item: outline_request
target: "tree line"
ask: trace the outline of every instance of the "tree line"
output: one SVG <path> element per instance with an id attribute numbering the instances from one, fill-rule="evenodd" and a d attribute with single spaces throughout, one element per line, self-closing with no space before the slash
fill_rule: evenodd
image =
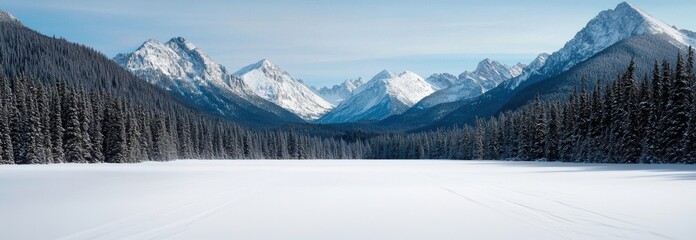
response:
<path id="1" fill-rule="evenodd" d="M 128 97 L 116 96 L 104 90 L 87 90 L 78 84 L 71 84 L 64 81 L 43 81 L 21 74 L 12 79 L 0 76 L 0 164 L 81 163 L 122 163 L 184 159 L 342 159 L 356 158 L 377 159 L 498 159 L 620 163 L 696 163 L 696 78 L 694 74 L 694 52 L 690 49 L 686 58 L 678 56 L 675 69 L 668 61 L 656 62 L 651 76 L 644 76 L 639 82 L 634 75 L 636 70 L 632 60 L 624 73 L 607 84 L 584 82 L 566 101 L 556 100 L 542 101 L 541 97 L 517 110 L 504 112 L 489 119 L 478 119 L 475 125 L 458 128 L 406 134 L 369 134 L 351 133 L 329 136 L 317 136 L 292 130 L 262 130 L 242 127 L 230 121 L 174 107 L 158 107 L 144 106 Z"/>
<path id="2" fill-rule="evenodd" d="M 687 57 L 678 56 L 675 69 L 666 59 L 660 64 L 655 62 L 652 76 L 644 75 L 640 81 L 635 78 L 635 64 L 632 59 L 625 72 L 603 85 L 601 80 L 589 85 L 585 80 L 565 101 L 556 100 L 544 101 L 538 94 L 534 101 L 514 111 L 507 111 L 489 119 L 477 119 L 475 126 L 466 126 L 461 129 L 445 130 L 395 137 L 387 136 L 379 137 L 373 148 L 385 149 L 374 153 L 376 158 L 430 158 L 535 160 L 610 163 L 696 163 L 696 83 L 694 72 L 694 51 L 690 47 Z"/>
<path id="3" fill-rule="evenodd" d="M 161 161 L 181 158 L 226 159 L 251 159 L 266 158 L 270 159 L 351 158 L 361 158 L 365 156 L 364 144 L 360 140 L 349 143 L 343 139 L 313 137 L 289 131 L 248 129 L 226 120 L 192 112 L 158 110 L 137 105 L 122 97 L 114 97 L 102 91 L 87 91 L 77 86 L 71 86 L 60 80 L 55 84 L 45 84 L 28 76 L 20 76 L 11 81 L 0 76 L 0 164 L 86 163 L 127 163 L 145 161 Z"/>

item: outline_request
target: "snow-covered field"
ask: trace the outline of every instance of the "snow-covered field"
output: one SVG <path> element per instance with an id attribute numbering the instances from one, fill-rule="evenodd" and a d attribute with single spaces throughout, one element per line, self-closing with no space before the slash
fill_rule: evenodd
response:
<path id="1" fill-rule="evenodd" d="M 0 239 L 304 239 L 632 239 L 696 239 L 696 167 L 676 165 L 606 165 L 477 161 L 250 161 L 208 161 L 189 160 L 176 162 L 129 164 L 0 166 Z"/>

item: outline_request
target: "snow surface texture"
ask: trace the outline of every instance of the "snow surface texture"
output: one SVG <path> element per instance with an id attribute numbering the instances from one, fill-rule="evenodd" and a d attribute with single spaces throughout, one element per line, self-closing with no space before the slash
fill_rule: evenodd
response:
<path id="1" fill-rule="evenodd" d="M 423 99 L 414 106 L 418 109 L 425 109 L 439 104 L 456 101 L 476 97 L 497 86 L 507 80 L 518 76 L 524 73 L 527 69 L 532 67 L 522 64 L 511 66 L 486 58 L 480 62 L 475 70 L 470 72 L 466 71 L 460 74 L 458 78 L 448 74 L 435 74 L 428 78 L 427 81 L 436 83 L 447 82 L 451 82 L 451 84 L 440 84 L 441 88 L 437 91 Z"/>
<path id="2" fill-rule="evenodd" d="M 333 105 L 316 94 L 302 82 L 294 79 L 287 73 L 269 61 L 265 59 L 245 67 L 232 74 L 242 79 L 257 95 L 282 107 L 296 114 L 306 120 L 314 120 L 320 117 L 334 107 Z"/>
<path id="3" fill-rule="evenodd" d="M 652 16 L 644 11 L 630 4 L 623 2 L 614 9 L 602 11 L 579 32 L 561 49 L 550 56 L 545 67 L 542 69 L 542 73 L 547 75 L 564 71 L 589 58 L 597 53 L 618 42 L 629 37 L 645 34 L 663 34 L 668 36 L 674 41 L 673 44 L 680 46 L 696 45 L 696 40 L 685 31 L 680 31 L 673 27 Z"/>
<path id="4" fill-rule="evenodd" d="M 335 85 L 331 88 L 325 87 L 320 88 L 312 87 L 310 89 L 325 100 L 334 105 L 337 105 L 350 95 L 354 90 L 366 83 L 366 81 L 361 78 L 357 79 L 350 79 L 345 81 L 339 85 Z"/>
<path id="5" fill-rule="evenodd" d="M 0 166 L 0 238 L 5 239 L 354 239 L 661 239 L 693 239 L 696 233 L 692 220 L 696 217 L 696 167 L 679 165 L 610 165 L 477 161 L 430 161 L 396 160 L 374 161 L 359 160 L 313 161 L 270 160 L 260 161 L 192 161 L 152 162 L 136 164 L 80 164 Z"/>
<path id="6" fill-rule="evenodd" d="M 402 113 L 419 101 L 437 90 L 437 89 L 421 77 L 411 71 L 406 71 L 400 74 L 394 74 L 386 70 L 383 70 L 362 86 L 354 90 L 350 96 L 334 109 L 316 122 L 323 123 L 330 123 L 353 122 L 375 120 L 380 120 L 395 114 Z"/>

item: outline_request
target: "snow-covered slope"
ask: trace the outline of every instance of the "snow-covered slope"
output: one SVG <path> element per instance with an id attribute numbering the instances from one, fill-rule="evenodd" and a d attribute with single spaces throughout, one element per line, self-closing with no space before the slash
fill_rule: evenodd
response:
<path id="1" fill-rule="evenodd" d="M 119 54 L 113 59 L 116 63 L 143 79 L 181 98 L 191 105 L 201 110 L 243 121 L 256 121 L 261 118 L 271 122 L 289 120 L 295 122 L 299 119 L 291 113 L 255 95 L 252 90 L 239 79 L 230 75 L 224 67 L 216 63 L 199 48 L 189 41 L 181 37 L 176 37 L 165 43 L 152 39 L 147 41 L 132 53 Z"/>
<path id="2" fill-rule="evenodd" d="M 540 71 L 547 75 L 556 74 L 566 70 L 598 53 L 602 50 L 628 37 L 645 34 L 664 34 L 670 37 L 674 45 L 696 45 L 696 40 L 686 32 L 680 31 L 673 27 L 652 16 L 644 11 L 630 4 L 623 2 L 614 9 L 602 11 L 593 19 L 580 31 L 576 34 L 574 38 L 565 44 L 563 48 L 549 56 L 546 66 Z"/>
<path id="3" fill-rule="evenodd" d="M 21 25 L 20 21 L 15 17 L 11 14 L 7 12 L 0 10 L 0 22 L 1 22 L 20 23 Z"/>
<path id="4" fill-rule="evenodd" d="M 509 66 L 505 64 L 487 58 L 480 62 L 477 67 L 473 72 L 466 71 L 459 75 L 459 79 L 462 80 L 469 79 L 481 85 L 485 92 L 495 87 L 502 82 L 513 77 L 520 75 L 523 68 L 527 65 L 519 64 L 513 66 Z"/>
<path id="5" fill-rule="evenodd" d="M 519 86 L 523 82 L 530 78 L 533 74 L 539 74 L 539 70 L 545 65 L 547 58 L 548 60 L 549 54 L 547 53 L 541 53 L 528 65 L 523 68 L 520 75 L 505 81 L 498 85 L 504 87 L 508 89 L 513 89 Z"/>
<path id="6" fill-rule="evenodd" d="M 345 100 L 333 110 L 318 120 L 319 123 L 330 123 L 353 122 L 371 120 L 380 120 L 392 115 L 401 113 L 403 112 L 425 97 L 436 91 L 436 88 L 415 73 L 408 71 L 396 75 L 384 70 L 378 74 L 365 84 L 357 89 Z"/>
<path id="7" fill-rule="evenodd" d="M 296 114 L 306 120 L 314 120 L 320 117 L 333 108 L 333 105 L 316 94 L 302 82 L 294 79 L 287 73 L 269 61 L 265 59 L 245 67 L 232 74 L 240 78 L 259 96 L 284 108 Z"/>
<path id="8" fill-rule="evenodd" d="M 326 87 L 318 88 L 312 86 L 310 89 L 325 100 L 334 105 L 337 105 L 350 95 L 354 90 L 366 83 L 366 81 L 361 78 L 356 79 L 349 79 L 345 81 L 339 85 L 335 85 L 330 88 Z"/>
<path id="9" fill-rule="evenodd" d="M 156 85 L 161 86 L 170 91 L 174 91 L 182 93 L 193 93 L 200 94 L 199 87 L 212 85 L 223 88 L 228 88 L 236 93 L 247 94 L 243 89 L 243 85 L 239 85 L 239 81 L 233 81 L 230 75 L 224 67 L 215 63 L 204 52 L 189 41 L 181 37 L 176 37 L 165 43 L 161 43 L 157 40 L 151 39 L 145 42 L 142 46 L 132 53 L 117 55 L 114 59 L 118 64 L 124 67 L 142 77 L 146 80 Z"/>
<path id="10" fill-rule="evenodd" d="M 430 83 L 432 86 L 439 90 L 441 89 L 445 89 L 459 84 L 460 83 L 460 79 L 458 77 L 448 73 L 441 73 L 439 74 L 435 73 L 437 74 L 432 74 L 430 77 L 426 78 L 426 82 Z"/>
<path id="11" fill-rule="evenodd" d="M 449 86 L 445 84 L 440 85 L 445 87 L 428 96 L 423 99 L 414 107 L 421 109 L 428 108 L 443 103 L 451 102 L 474 97 L 480 95 L 504 81 L 522 74 L 527 66 L 523 64 L 518 64 L 513 66 L 509 66 L 499 62 L 487 58 L 480 62 L 474 71 L 465 71 L 457 78 L 449 74 L 435 74 L 427 79 L 433 78 L 438 79 L 446 78 L 450 81 L 432 81 L 435 82 L 450 82 Z"/>

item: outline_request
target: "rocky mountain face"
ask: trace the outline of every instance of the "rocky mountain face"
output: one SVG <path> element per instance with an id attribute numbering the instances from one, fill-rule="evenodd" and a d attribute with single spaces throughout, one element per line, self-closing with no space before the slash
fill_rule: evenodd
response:
<path id="1" fill-rule="evenodd" d="M 317 119 L 333 108 L 335 106 L 325 100 L 314 92 L 302 82 L 293 78 L 290 74 L 268 60 L 264 59 L 256 63 L 247 66 L 234 73 L 233 76 L 240 78 L 245 84 L 249 86 L 254 93 L 264 99 L 274 103 L 294 113 L 304 119 L 309 121 Z"/>
<path id="2" fill-rule="evenodd" d="M 413 72 L 407 71 L 400 74 L 394 74 L 385 70 L 376 75 L 369 81 L 357 89 L 345 100 L 333 110 L 318 120 L 317 123 L 333 123 L 352 122 L 380 120 L 392 115 L 401 113 L 405 111 L 423 98 L 436 91 L 436 88 L 429 83 L 424 79 Z"/>
<path id="3" fill-rule="evenodd" d="M 367 82 L 361 78 L 355 79 L 349 79 L 338 85 L 335 85 L 330 88 L 326 87 L 319 88 L 311 86 L 312 91 L 330 103 L 337 106 L 339 104 L 345 99 L 356 89 Z"/>
<path id="4" fill-rule="evenodd" d="M 201 110 L 236 120 L 245 121 L 252 119 L 273 117 L 280 122 L 301 122 L 301 120 L 289 112 L 257 96 L 253 92 L 241 79 L 231 76 L 224 67 L 216 63 L 199 48 L 189 41 L 181 37 L 176 37 L 164 43 L 152 39 L 147 41 L 132 53 L 119 54 L 113 59 L 116 63 L 146 81 L 165 90 Z"/>

